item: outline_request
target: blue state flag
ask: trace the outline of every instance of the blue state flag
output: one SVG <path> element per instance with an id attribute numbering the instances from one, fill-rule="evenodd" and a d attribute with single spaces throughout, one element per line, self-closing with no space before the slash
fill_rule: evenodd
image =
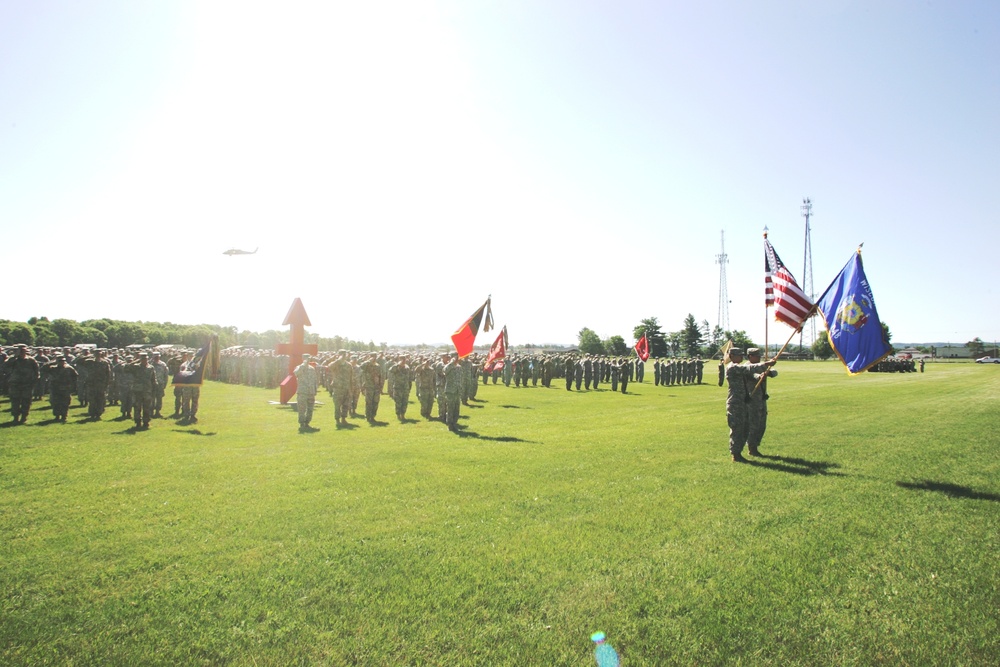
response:
<path id="1" fill-rule="evenodd" d="M 890 354 L 891 348 L 885 337 L 876 309 L 873 295 L 863 269 L 860 249 L 845 266 L 815 305 L 823 317 L 832 347 L 851 375 L 863 372 Z"/>

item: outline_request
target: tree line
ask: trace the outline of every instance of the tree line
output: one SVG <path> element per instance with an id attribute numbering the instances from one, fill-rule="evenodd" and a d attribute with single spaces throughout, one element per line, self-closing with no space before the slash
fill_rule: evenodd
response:
<path id="1" fill-rule="evenodd" d="M 656 317 L 644 318 L 633 330 L 633 340 L 637 341 L 645 335 L 649 344 L 650 356 L 655 357 L 681 356 L 710 358 L 716 356 L 722 346 L 730 339 L 736 347 L 755 347 L 754 343 L 744 330 L 723 330 L 720 326 L 711 327 L 706 319 L 699 323 L 692 314 L 688 314 L 681 329 L 673 332 L 664 332 Z M 602 355 L 623 356 L 631 353 L 632 345 L 628 345 L 621 336 L 615 335 L 603 340 L 592 329 L 585 327 L 578 333 L 579 343 L 578 348 L 581 353 Z"/>
<path id="2" fill-rule="evenodd" d="M 4 345 L 22 344 L 44 347 L 62 347 L 86 344 L 104 348 L 121 348 L 136 344 L 157 346 L 169 344 L 193 348 L 201 347 L 209 337 L 218 336 L 220 348 L 225 348 L 237 345 L 263 349 L 273 349 L 278 344 L 289 340 L 289 331 L 269 330 L 261 333 L 209 324 L 188 325 L 171 323 L 122 321 L 105 318 L 78 321 L 61 318 L 50 320 L 46 317 L 32 317 L 26 322 L 0 320 L 0 342 Z M 320 350 L 374 351 L 385 348 L 385 344 L 366 343 L 337 336 L 327 337 L 306 333 L 306 343 L 316 344 Z"/>

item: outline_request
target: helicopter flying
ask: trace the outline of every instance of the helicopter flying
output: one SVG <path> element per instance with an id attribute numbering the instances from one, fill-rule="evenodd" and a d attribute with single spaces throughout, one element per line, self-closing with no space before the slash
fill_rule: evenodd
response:
<path id="1" fill-rule="evenodd" d="M 247 251 L 235 248 L 232 248 L 223 252 L 224 255 L 232 256 L 239 255 L 251 255 L 256 253 L 260 249 L 256 247 L 254 251 Z"/>

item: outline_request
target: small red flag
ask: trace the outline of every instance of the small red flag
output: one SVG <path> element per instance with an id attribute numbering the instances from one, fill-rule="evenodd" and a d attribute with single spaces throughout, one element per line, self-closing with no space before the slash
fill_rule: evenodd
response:
<path id="1" fill-rule="evenodd" d="M 499 364 L 501 368 L 506 355 L 507 337 L 507 330 L 505 325 L 504 327 L 491 347 L 484 366 L 484 370 L 491 371 Z"/>
<path id="2" fill-rule="evenodd" d="M 638 356 L 642 361 L 647 361 L 650 355 L 648 340 L 645 332 L 637 343 L 636 342 L 635 349 Z"/>
<path id="3" fill-rule="evenodd" d="M 472 353 L 475 339 L 485 318 L 484 332 L 493 329 L 493 321 L 490 298 L 485 302 L 451 337 L 453 343 L 460 358 L 464 358 Z"/>

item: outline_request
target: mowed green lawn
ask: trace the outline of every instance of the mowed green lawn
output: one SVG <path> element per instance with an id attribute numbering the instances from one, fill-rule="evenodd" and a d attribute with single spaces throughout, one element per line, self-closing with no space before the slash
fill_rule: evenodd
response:
<path id="1" fill-rule="evenodd" d="M 0 665 L 593 665 L 591 632 L 603 630 L 626 665 L 996 665 L 1000 660 L 1000 367 L 969 364 L 928 364 L 926 373 L 848 376 L 838 363 L 786 363 L 771 383 L 770 424 L 762 449 L 767 457 L 745 466 L 729 461 L 723 390 L 714 384 L 665 388 L 633 383 L 629 394 L 492 386 L 481 389 L 475 407 L 463 409 L 462 432 L 453 435 L 439 422 L 424 422 L 411 402 L 409 423 L 397 423 L 389 397 L 383 397 L 377 427 L 355 418 L 351 429 L 335 430 L 328 396 L 313 422 L 321 431 L 299 435 L 294 411 L 268 403 L 278 392 L 211 383 L 203 388 L 199 423 L 189 427 L 158 419 L 148 432 L 129 433 L 130 422 L 84 422 L 85 409 L 73 407 L 68 424 L 44 424 L 49 414 L 37 402 L 26 426 L 0 428 Z"/>

